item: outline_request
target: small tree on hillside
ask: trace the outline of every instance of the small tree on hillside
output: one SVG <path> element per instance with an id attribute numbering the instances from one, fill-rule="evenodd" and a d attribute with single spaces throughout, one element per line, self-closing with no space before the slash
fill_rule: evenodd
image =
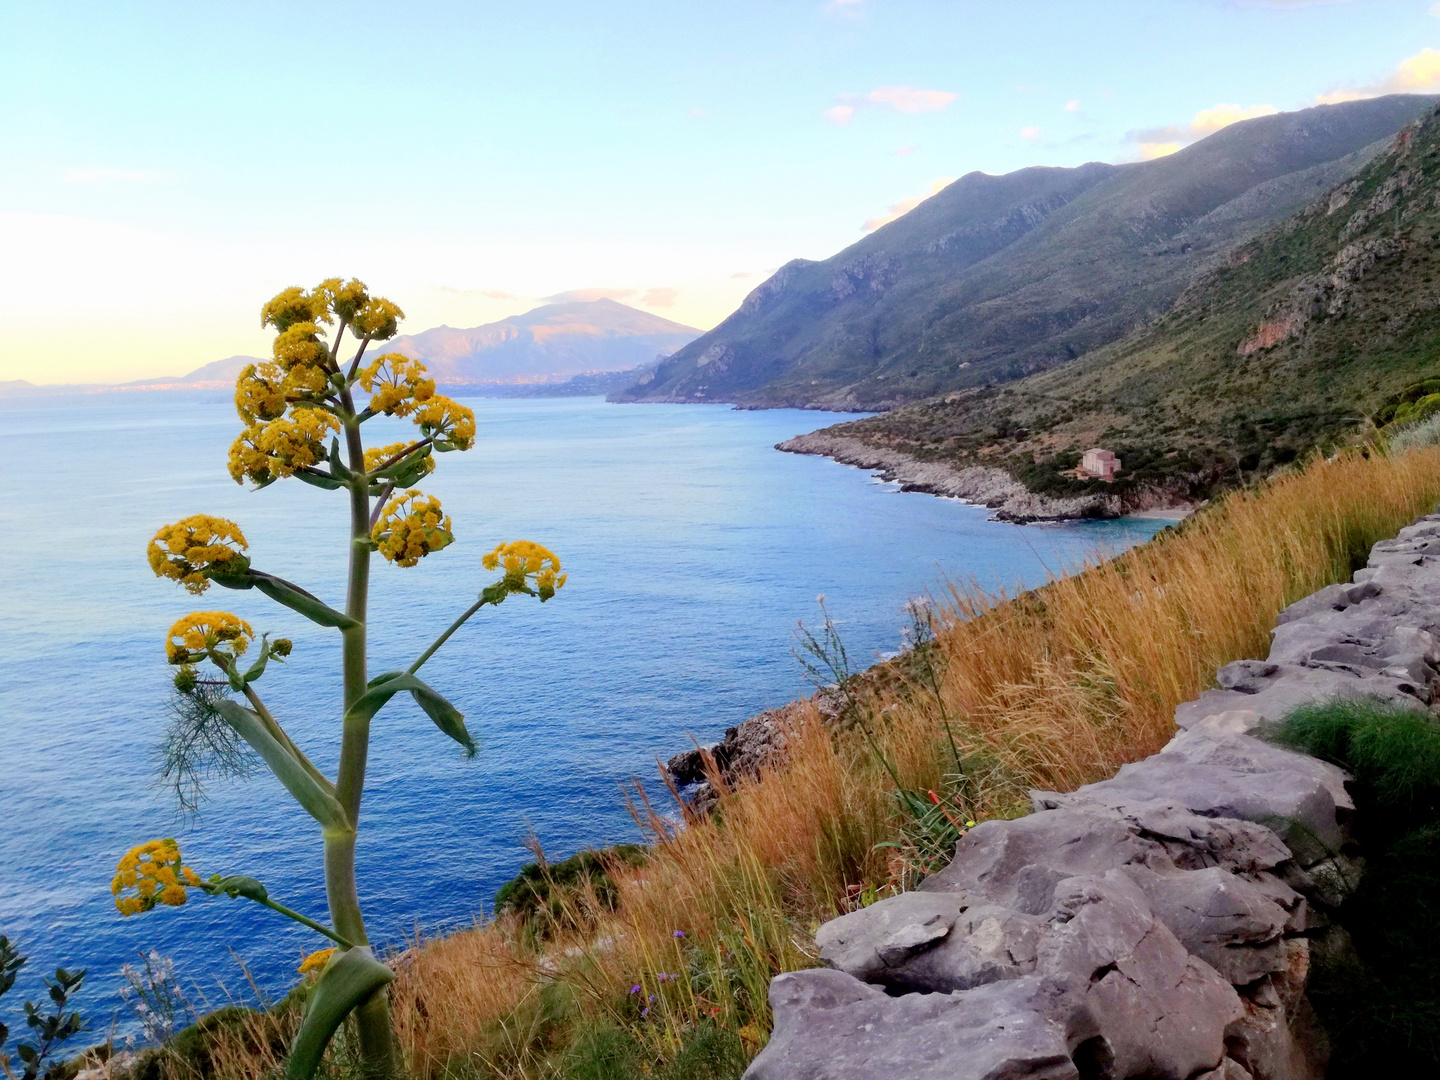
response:
<path id="1" fill-rule="evenodd" d="M 165 740 L 164 775 L 186 807 L 194 807 L 205 775 L 248 775 L 257 757 L 320 826 L 330 926 L 323 925 L 272 899 L 263 883 L 244 875 L 202 877 L 185 863 L 174 840 L 155 840 L 133 849 L 120 860 L 111 888 L 123 916 L 186 902 L 188 888 L 249 899 L 301 923 L 335 944 L 309 958 L 301 970 L 319 970 L 289 1060 L 290 1077 L 310 1078 L 338 1024 L 353 1012 L 365 1072 L 390 1077 L 399 1071 L 385 988 L 394 975 L 370 949 L 355 880 L 355 854 L 372 718 L 395 694 L 408 693 L 442 731 L 473 755 L 476 747 L 460 712 L 416 673 L 477 610 L 517 593 L 548 600 L 566 581 L 554 554 L 525 540 L 500 545 L 481 559 L 484 568 L 502 573 L 408 668 L 369 677 L 367 649 L 368 588 L 372 553 L 406 568 L 452 543 L 451 523 L 437 500 L 412 486 L 435 468 L 435 453 L 470 449 L 476 432 L 472 411 L 437 393 L 422 363 L 395 352 L 366 361 L 368 346 L 394 336 L 403 312 L 356 281 L 331 279 L 309 291 L 290 287 L 263 306 L 262 324 L 276 329 L 272 361 L 246 367 L 237 380 L 235 406 L 245 427 L 230 449 L 229 472 L 236 482 L 262 488 L 290 476 L 343 499 L 349 511 L 348 584 L 343 610 L 331 606 L 299 586 L 253 567 L 240 526 L 226 519 L 196 514 L 159 530 L 147 548 L 151 569 L 198 595 L 213 585 L 255 591 L 341 636 L 343 691 L 338 774 L 332 779 L 317 768 L 286 732 L 255 688 L 267 668 L 290 657 L 290 640 L 255 634 L 249 623 L 226 611 L 194 611 L 175 622 L 166 641 L 167 660 L 176 666 L 174 716 Z M 418 431 L 406 442 L 366 448 L 362 425 L 379 415 L 411 418 Z M 339 356 L 347 329 L 359 344 L 352 359 Z"/>

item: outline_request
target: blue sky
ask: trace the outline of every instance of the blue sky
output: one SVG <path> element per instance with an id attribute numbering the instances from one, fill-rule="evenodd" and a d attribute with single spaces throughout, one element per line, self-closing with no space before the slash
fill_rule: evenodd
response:
<path id="1" fill-rule="evenodd" d="M 406 329 L 485 323 L 561 294 L 612 295 L 681 322 L 709 328 L 786 259 L 828 257 L 893 212 L 968 171 L 1139 159 L 1193 139 L 1234 117 L 1395 90 L 1440 92 L 1440 21 L 1429 2 L 1177 0 L 1006 3 L 935 0 L 446 3 L 203 4 L 56 1 L 3 5 L 0 26 L 0 377 L 45 382 L 126 379 L 181 372 L 234 352 L 264 353 L 258 305 L 283 285 L 357 274 L 408 310 Z"/>

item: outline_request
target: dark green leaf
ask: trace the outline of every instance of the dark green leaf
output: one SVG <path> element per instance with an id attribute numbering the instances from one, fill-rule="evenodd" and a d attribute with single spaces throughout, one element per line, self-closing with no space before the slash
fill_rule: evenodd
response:
<path id="1" fill-rule="evenodd" d="M 347 718 L 370 720 L 394 694 L 404 691 L 410 692 L 415 700 L 442 732 L 456 741 L 472 756 L 478 751 L 476 745 L 465 726 L 463 715 L 446 699 L 417 676 L 403 671 L 394 671 L 380 675 L 370 681 L 367 691 L 348 709 Z"/>
<path id="2" fill-rule="evenodd" d="M 368 948 L 354 948 L 337 953 L 326 966 L 309 996 L 303 1021 L 292 1046 L 287 1068 L 288 1080 L 312 1080 L 326 1047 L 344 1018 L 396 977 L 390 969 L 375 959 Z"/>

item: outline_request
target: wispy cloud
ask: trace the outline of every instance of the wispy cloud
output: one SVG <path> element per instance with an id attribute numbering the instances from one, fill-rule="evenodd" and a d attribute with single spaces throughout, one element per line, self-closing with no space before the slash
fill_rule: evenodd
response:
<path id="1" fill-rule="evenodd" d="M 1266 104 L 1246 106 L 1222 103 L 1196 113 L 1188 124 L 1176 124 L 1130 132 L 1126 139 L 1136 145 L 1141 158 L 1148 160 L 1169 155 L 1196 141 L 1239 121 L 1278 113 L 1279 109 L 1274 105 Z"/>
<path id="2" fill-rule="evenodd" d="M 652 307 L 673 307 L 679 297 L 681 290 L 670 287 L 655 287 L 647 290 L 640 299 L 639 303 L 643 306 Z"/>
<path id="3" fill-rule="evenodd" d="M 914 153 L 919 148 L 914 145 L 906 145 L 891 151 L 891 156 L 902 157 L 907 157 Z"/>
<path id="4" fill-rule="evenodd" d="M 489 299 L 501 301 L 516 301 L 520 299 L 518 296 L 501 290 L 481 289 L 462 289 L 450 286 L 441 285 L 436 287 L 436 291 L 443 294 L 464 298 Z"/>
<path id="5" fill-rule="evenodd" d="M 602 299 L 623 300 L 636 296 L 639 290 L 632 288 L 621 289 L 617 288 L 592 287 L 566 291 L 542 298 L 543 300 L 556 303 L 591 302 Z"/>
<path id="6" fill-rule="evenodd" d="M 1018 130 L 1019 137 L 1023 140 L 1031 142 L 1039 142 L 1043 135 L 1042 129 L 1038 126 L 1026 126 Z"/>
<path id="7" fill-rule="evenodd" d="M 1318 95 L 1315 104 L 1332 104 L 1396 93 L 1422 93 L 1440 90 L 1440 50 L 1426 47 L 1416 54 L 1401 61 L 1393 72 L 1376 82 L 1359 86 L 1343 87 Z M 1440 4 L 1430 10 L 1435 15 Z"/>
<path id="8" fill-rule="evenodd" d="M 824 118 L 831 123 L 843 126 L 850 124 L 859 108 L 876 107 L 906 114 L 916 114 L 942 110 L 958 99 L 958 93 L 923 88 L 907 85 L 891 85 L 879 87 L 864 95 L 846 94 L 836 98 L 837 104 L 824 111 Z"/>
<path id="9" fill-rule="evenodd" d="M 867 232 L 873 231 L 913 210 L 923 202 L 946 187 L 954 181 L 953 176 L 935 180 L 927 193 L 900 201 L 890 207 L 886 214 L 868 219 L 862 227 L 862 231 Z"/>
<path id="10" fill-rule="evenodd" d="M 1070 113 L 1077 113 L 1081 111 L 1081 103 L 1079 99 L 1074 99 L 1067 102 L 1063 107 L 1063 111 Z"/>
<path id="11" fill-rule="evenodd" d="M 73 168 L 64 170 L 60 173 L 59 178 L 62 183 L 79 185 L 98 186 L 112 184 L 145 184 L 152 183 L 165 179 L 166 174 L 154 171 L 107 168 Z"/>

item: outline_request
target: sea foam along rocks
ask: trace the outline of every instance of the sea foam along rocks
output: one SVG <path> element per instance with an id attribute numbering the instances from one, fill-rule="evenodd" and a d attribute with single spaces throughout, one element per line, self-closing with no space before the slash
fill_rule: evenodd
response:
<path id="1" fill-rule="evenodd" d="M 1035 814 L 1012 821 L 984 821 L 959 841 L 953 861 L 914 893 L 890 898 L 826 923 L 815 938 L 828 969 L 782 975 L 771 986 L 775 1034 L 746 1074 L 749 1080 L 968 1077 L 1145 1077 L 1212 1080 L 1320 1080 L 1328 1052 L 1305 997 L 1311 934 L 1324 932 L 1338 882 L 1358 873 L 1347 829 L 1354 810 L 1340 769 L 1256 739 L 1255 730 L 1300 704 L 1336 696 L 1369 697 L 1425 708 L 1440 692 L 1440 515 L 1431 515 L 1376 546 L 1352 584 L 1324 588 L 1280 615 L 1269 658 L 1228 664 L 1216 677 L 1221 687 L 1176 710 L 1180 732 L 1160 753 L 1073 793 L 1032 792 Z"/>

